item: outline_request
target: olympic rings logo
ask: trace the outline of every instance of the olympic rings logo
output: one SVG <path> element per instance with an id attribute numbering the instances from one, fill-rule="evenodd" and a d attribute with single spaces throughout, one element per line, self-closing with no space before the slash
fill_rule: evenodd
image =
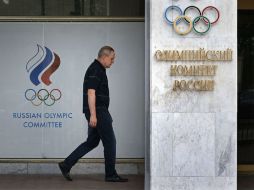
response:
<path id="1" fill-rule="evenodd" d="M 30 101 L 34 106 L 38 106 L 42 104 L 42 102 L 46 105 L 48 106 L 52 106 L 55 102 L 61 99 L 62 94 L 60 90 L 58 89 L 54 89 L 49 92 L 49 91 L 45 89 L 41 89 L 37 92 L 33 89 L 27 89 L 25 92 L 25 96 L 26 100 Z"/>
<path id="2" fill-rule="evenodd" d="M 169 6 L 165 11 L 164 16 L 167 22 L 171 25 L 172 25 L 176 33 L 180 35 L 186 35 L 192 31 L 192 29 L 198 34 L 202 35 L 207 33 L 210 29 L 213 24 L 217 23 L 220 17 L 220 13 L 218 9 L 217 8 L 213 6 L 209 6 L 203 9 L 202 13 L 199 8 L 195 6 L 191 6 L 187 7 L 183 12 L 180 7 L 176 6 L 172 5 L 174 6 Z M 186 30 L 182 31 L 178 28 L 179 23 L 183 20 L 188 24 L 188 28 Z M 171 20 L 168 17 L 169 12 L 174 10 L 177 11 L 179 14 L 175 19 Z M 192 10 L 194 10 L 198 15 L 197 17 L 193 18 L 192 18 L 187 14 Z M 202 21 L 206 27 L 204 28 L 206 29 L 202 30 L 198 29 L 197 24 L 201 22 L 199 21 Z M 214 18 L 208 18 L 207 14 L 209 13 L 207 12 L 212 10 L 216 15 L 216 17 Z"/>

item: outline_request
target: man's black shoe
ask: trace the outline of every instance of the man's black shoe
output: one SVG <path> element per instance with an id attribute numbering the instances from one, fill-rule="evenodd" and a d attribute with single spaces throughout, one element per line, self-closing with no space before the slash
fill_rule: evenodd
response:
<path id="1" fill-rule="evenodd" d="M 60 162 L 59 164 L 58 162 L 58 165 L 61 171 L 63 176 L 64 176 L 66 180 L 71 181 L 72 181 L 72 178 L 70 176 L 68 168 L 67 170 L 65 165 L 64 162 Z"/>
<path id="2" fill-rule="evenodd" d="M 112 175 L 114 176 L 106 177 L 105 180 L 107 182 L 128 182 L 128 179 L 127 178 L 123 178 L 118 175 Z"/>

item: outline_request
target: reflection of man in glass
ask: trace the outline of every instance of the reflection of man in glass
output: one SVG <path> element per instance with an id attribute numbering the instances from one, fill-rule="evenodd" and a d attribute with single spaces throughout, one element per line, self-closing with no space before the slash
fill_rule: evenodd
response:
<path id="1" fill-rule="evenodd" d="M 83 112 L 88 122 L 88 135 L 87 140 L 76 148 L 63 162 L 59 163 L 59 166 L 63 175 L 67 180 L 71 181 L 70 170 L 75 163 L 82 157 L 90 151 L 96 147 L 97 147 L 101 139 L 104 147 L 105 169 L 105 181 L 114 182 L 125 182 L 129 180 L 123 178 L 118 175 L 115 169 L 116 149 L 116 141 L 112 125 L 112 119 L 110 114 L 108 110 L 110 100 L 109 95 L 108 81 L 106 73 L 106 68 L 110 68 L 114 61 L 115 56 L 115 52 L 113 48 L 108 46 L 104 46 L 99 50 L 98 57 L 88 68 L 85 75 L 84 79 L 83 88 Z"/>

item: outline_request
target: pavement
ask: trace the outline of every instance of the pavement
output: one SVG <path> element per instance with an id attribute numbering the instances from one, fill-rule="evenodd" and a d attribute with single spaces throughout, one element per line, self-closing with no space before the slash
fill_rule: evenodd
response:
<path id="1" fill-rule="evenodd" d="M 0 175 L 0 190 L 82 190 L 120 190 L 118 189 L 125 190 L 144 190 L 144 175 L 120 175 L 129 179 L 129 182 L 122 183 L 106 182 L 104 180 L 104 175 L 78 175 L 72 176 L 73 181 L 67 181 L 60 175 Z"/>
<path id="2" fill-rule="evenodd" d="M 43 190 L 47 189 L 48 190 L 120 190 L 118 189 L 125 190 L 144 190 L 144 175 L 120 175 L 129 179 L 129 182 L 123 183 L 104 182 L 104 175 L 73 175 L 73 181 L 70 182 L 65 180 L 61 175 L 0 175 L 0 190 Z M 254 175 L 239 175 L 237 179 L 237 190 L 254 190 Z"/>

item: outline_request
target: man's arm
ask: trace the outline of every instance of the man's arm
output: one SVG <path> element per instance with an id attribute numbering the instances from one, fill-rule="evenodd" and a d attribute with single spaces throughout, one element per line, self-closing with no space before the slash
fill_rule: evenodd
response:
<path id="1" fill-rule="evenodd" d="M 95 128 L 97 124 L 96 109 L 96 105 L 95 107 L 96 102 L 96 98 L 95 91 L 94 89 L 88 89 L 88 102 L 90 113 L 90 118 L 89 125 L 94 128 Z"/>

